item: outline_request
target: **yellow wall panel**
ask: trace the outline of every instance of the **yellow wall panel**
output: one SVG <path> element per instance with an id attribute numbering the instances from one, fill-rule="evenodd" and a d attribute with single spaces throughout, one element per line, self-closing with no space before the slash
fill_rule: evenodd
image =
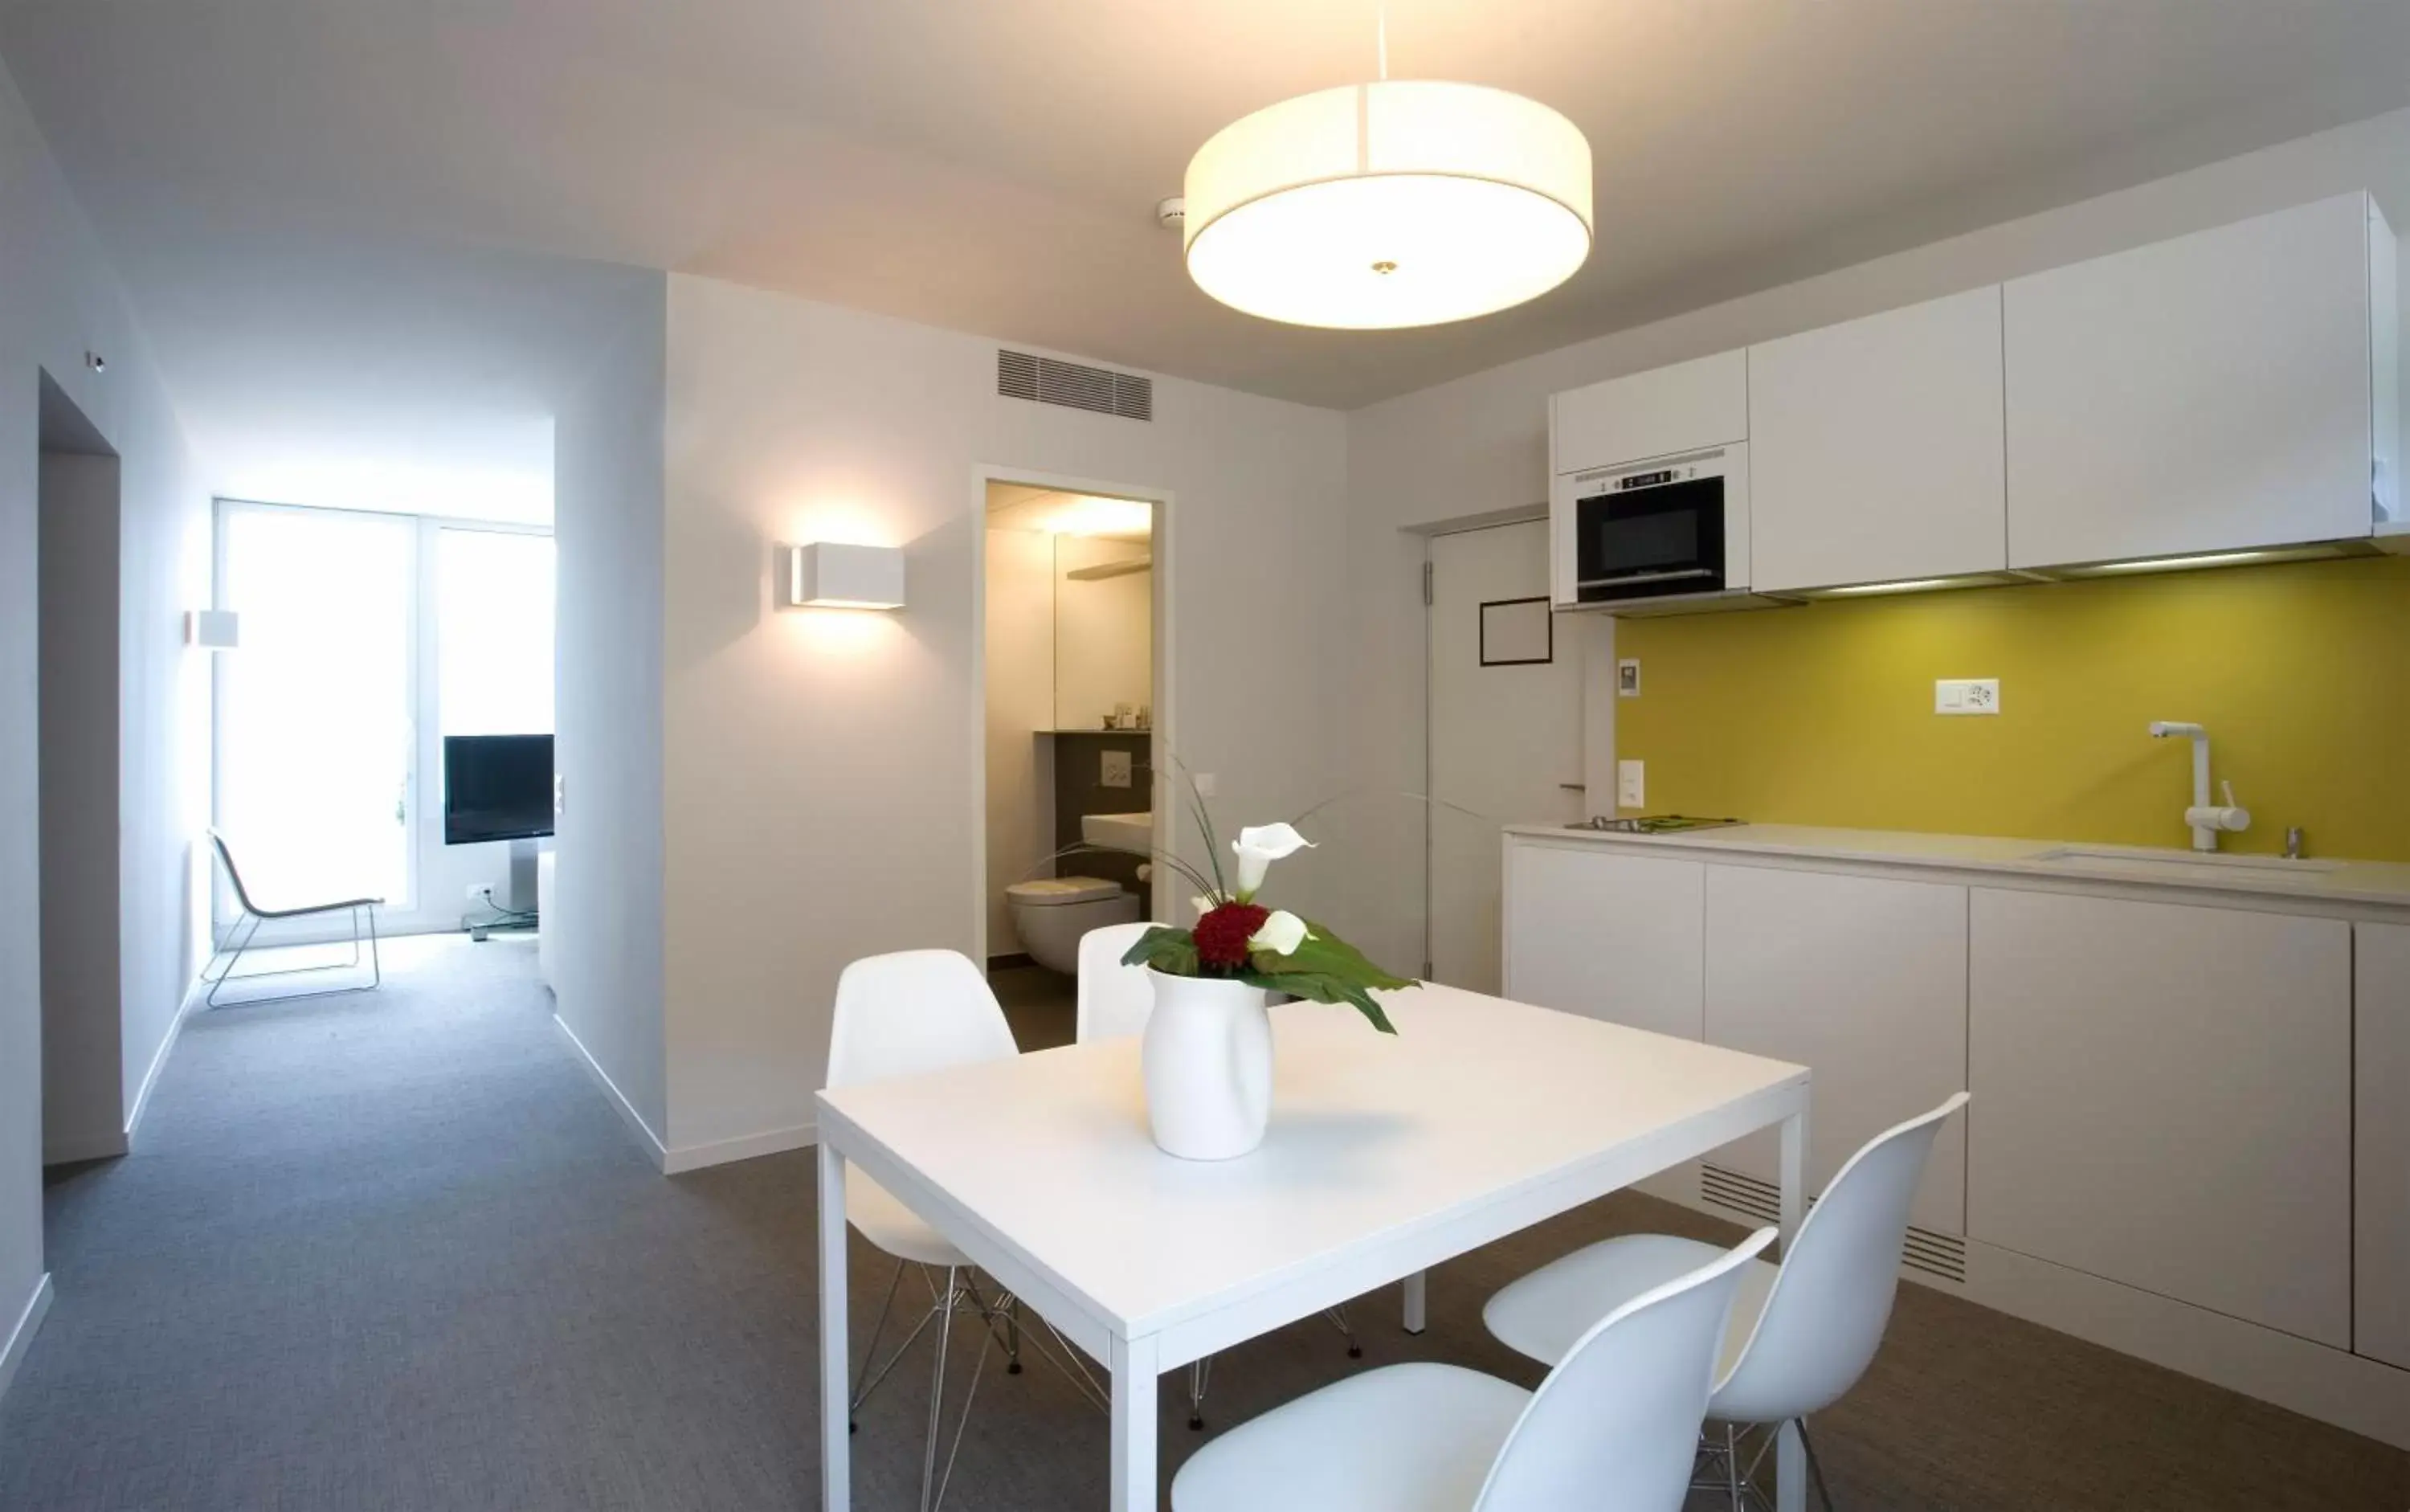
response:
<path id="1" fill-rule="evenodd" d="M 1825 602 L 1796 608 L 1619 622 L 1617 652 L 1643 662 L 1642 696 L 1618 702 L 1617 755 L 1647 762 L 1648 810 L 1793 823 L 2170 846 L 2189 843 L 2190 742 L 2147 737 L 2153 719 L 2200 721 L 2212 734 L 2214 778 L 2230 779 L 2255 827 L 2222 842 L 2229 850 L 2276 851 L 2289 824 L 2305 828 L 2311 854 L 2410 861 L 2410 559 L 2372 558 Z M 1935 715 L 1933 682 L 1943 677 L 1999 677 L 2002 713 L 1985 718 Z"/>

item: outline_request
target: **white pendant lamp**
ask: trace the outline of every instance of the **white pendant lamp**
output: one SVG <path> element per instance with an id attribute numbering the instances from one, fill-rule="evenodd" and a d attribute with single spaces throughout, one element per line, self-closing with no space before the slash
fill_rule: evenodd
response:
<path id="1" fill-rule="evenodd" d="M 1504 91 L 1457 82 L 1386 80 L 1385 44 L 1381 80 L 1309 94 L 1260 109 L 1222 129 L 1194 155 L 1185 175 L 1183 244 L 1190 275 L 1211 296 L 1248 313 L 1297 325 L 1358 329 L 1425 326 L 1482 315 L 1529 300 L 1563 282 L 1585 262 L 1592 240 L 1591 159 L 1580 129 L 1554 109 Z"/>

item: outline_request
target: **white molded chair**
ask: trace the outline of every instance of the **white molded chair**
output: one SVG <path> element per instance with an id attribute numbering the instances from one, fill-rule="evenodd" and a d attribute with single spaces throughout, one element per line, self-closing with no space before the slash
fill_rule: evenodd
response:
<path id="1" fill-rule="evenodd" d="M 1122 956 L 1155 923 L 1141 922 L 1103 926 L 1082 936 L 1079 946 L 1076 1042 L 1143 1034 L 1154 1005 L 1154 991 L 1145 967 L 1124 966 Z M 1202 1403 L 1210 1383 L 1213 1357 L 1208 1355 L 1191 1363 L 1189 1374 L 1190 1429 L 1202 1430 Z M 1328 1309 L 1323 1316 L 1343 1336 L 1350 1359 L 1360 1359 L 1363 1352 L 1343 1307 Z"/>
<path id="2" fill-rule="evenodd" d="M 1797 1421 L 1806 1446 L 1806 1418 L 1829 1406 L 1854 1387 L 1880 1345 L 1895 1299 L 1910 1207 L 1938 1127 L 1970 1099 L 1961 1091 L 1934 1110 L 1880 1134 L 1847 1161 L 1811 1210 L 1778 1267 L 1762 1260 L 1745 1272 L 1722 1351 L 1720 1378 L 1706 1417 L 1722 1429 L 1721 1441 L 1706 1447 L 1736 1509 L 1757 1492 L 1739 1459 L 1739 1432 Z M 1718 1252 L 1713 1245 L 1668 1236 L 1640 1235 L 1605 1241 L 1562 1258 L 1503 1288 L 1484 1308 L 1484 1321 L 1497 1339 L 1536 1360 L 1553 1365 L 1582 1333 L 1587 1320 Z M 1833 1505 L 1810 1447 L 1808 1459 L 1825 1505 Z"/>
<path id="3" fill-rule="evenodd" d="M 1535 1391 L 1461 1367 L 1422 1362 L 1373 1370 L 1324 1388 L 1241 1425 L 1199 1449 L 1178 1472 L 1171 1486 L 1172 1512 L 1677 1512 L 1685 1499 L 1721 1338 L 1744 1267 L 1775 1239 L 1770 1227 L 1703 1265 L 1633 1296 L 1588 1327 Z"/>
<path id="4" fill-rule="evenodd" d="M 1121 957 L 1155 923 L 1141 921 L 1099 927 L 1081 937 L 1078 958 L 1076 1042 L 1084 1043 L 1094 1040 L 1142 1034 L 1154 1005 L 1153 987 L 1143 967 L 1123 966 Z"/>
<path id="5" fill-rule="evenodd" d="M 836 1087 L 1014 1056 L 1018 1047 L 998 1003 L 975 965 L 951 950 L 920 950 L 866 957 L 846 967 L 836 987 L 827 1084 Z M 937 1330 L 921 1501 L 924 1512 L 931 1512 L 941 1499 L 954 1457 L 950 1452 L 942 1478 L 936 1465 L 947 1360 L 955 1316 L 975 1314 L 984 1333 L 971 1388 L 974 1393 L 994 1328 L 1004 1327 L 1009 1371 L 1019 1373 L 1019 1338 L 1009 1297 L 987 1298 L 978 1289 L 967 1257 L 859 1169 L 847 1172 L 847 1219 L 866 1240 L 899 1261 L 864 1350 L 849 1411 L 858 1408 L 933 1322 Z M 877 1346 L 906 1268 L 914 1264 L 945 1272 L 942 1288 L 931 1278 L 929 1310 L 884 1362 L 873 1369 Z M 966 1395 L 953 1442 L 958 1452 L 970 1402 Z"/>

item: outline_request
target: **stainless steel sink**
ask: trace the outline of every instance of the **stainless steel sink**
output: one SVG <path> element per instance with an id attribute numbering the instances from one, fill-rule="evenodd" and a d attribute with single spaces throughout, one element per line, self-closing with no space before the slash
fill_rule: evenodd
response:
<path id="1" fill-rule="evenodd" d="M 2279 878 L 2302 880 L 2341 869 L 2343 862 L 2325 859 L 2295 859 L 2260 855 L 2232 855 L 2169 850 L 2103 846 L 2067 846 L 2041 852 L 2033 860 L 2085 873 L 2127 873 L 2213 882 L 2221 880 L 2262 882 Z"/>

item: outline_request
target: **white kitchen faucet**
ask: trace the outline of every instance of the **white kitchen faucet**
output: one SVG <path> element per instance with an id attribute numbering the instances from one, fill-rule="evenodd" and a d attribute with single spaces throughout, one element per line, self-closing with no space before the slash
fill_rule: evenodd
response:
<path id="1" fill-rule="evenodd" d="M 2250 826 L 2249 811 L 2235 805 L 2230 779 L 2223 784 L 2224 805 L 2211 805 L 2211 773 L 2209 738 L 2205 728 L 2198 723 L 2160 720 L 2150 723 L 2149 734 L 2156 738 L 2188 736 L 2193 744 L 2193 801 L 2184 816 L 2193 834 L 2192 848 L 2199 851 L 2215 851 L 2220 832 L 2243 832 Z"/>

